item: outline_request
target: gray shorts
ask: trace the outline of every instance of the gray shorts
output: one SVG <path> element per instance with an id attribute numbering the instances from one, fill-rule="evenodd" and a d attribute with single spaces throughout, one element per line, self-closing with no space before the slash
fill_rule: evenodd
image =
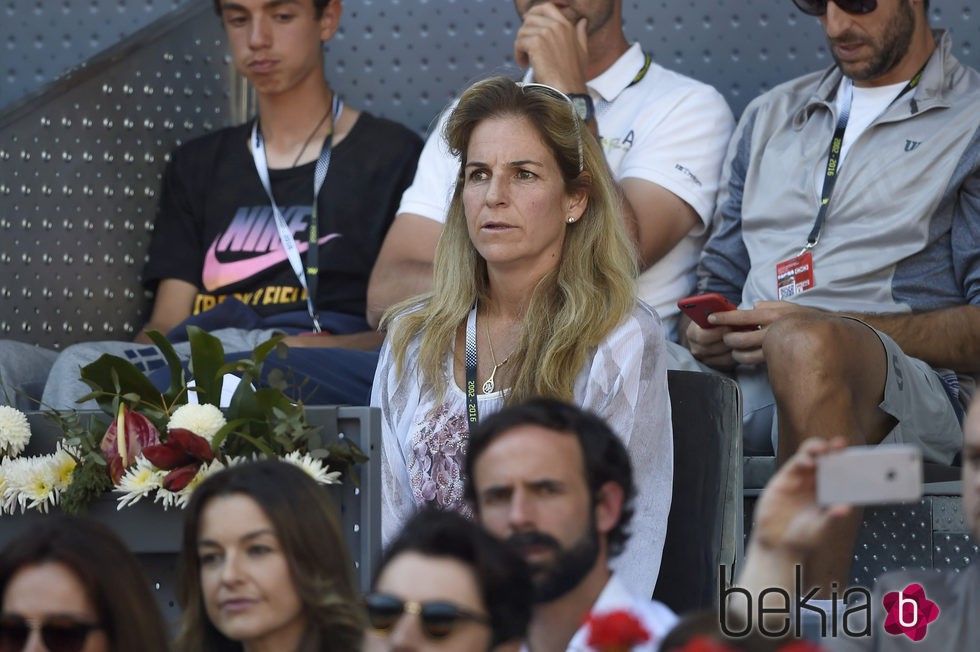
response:
<path id="1" fill-rule="evenodd" d="M 921 360 L 906 355 L 889 336 L 869 326 L 877 334 L 886 351 L 888 366 L 884 397 L 879 407 L 898 422 L 883 441 L 889 443 L 910 443 L 919 446 L 927 461 L 949 464 L 962 447 L 961 413 L 956 408 L 938 372 Z M 744 366 L 737 369 L 735 375 L 742 392 L 743 402 L 744 448 L 745 455 L 773 455 L 778 441 L 778 428 L 774 398 L 769 382 L 767 368 L 757 366 Z M 719 372 L 699 363 L 681 346 L 668 347 L 670 362 L 668 368 Z M 950 372 L 947 380 L 952 381 L 956 377 Z"/>

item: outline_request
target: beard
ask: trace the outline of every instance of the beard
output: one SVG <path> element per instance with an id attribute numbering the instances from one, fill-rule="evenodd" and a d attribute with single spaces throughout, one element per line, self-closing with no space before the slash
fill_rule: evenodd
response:
<path id="1" fill-rule="evenodd" d="M 529 563 L 535 592 L 534 599 L 535 603 L 549 603 L 565 595 L 577 586 L 595 566 L 600 551 L 599 532 L 592 521 L 580 539 L 570 547 L 564 549 L 557 540 L 546 534 L 539 532 L 516 533 L 507 539 L 507 543 L 519 551 L 524 547 L 531 546 L 548 547 L 555 551 L 555 557 L 549 562 Z"/>
<path id="2" fill-rule="evenodd" d="M 828 41 L 831 53 L 839 68 L 854 81 L 861 82 L 873 80 L 884 75 L 897 65 L 908 50 L 915 30 L 915 13 L 907 0 L 902 0 L 898 5 L 896 13 L 886 25 L 880 41 L 870 40 L 865 36 L 850 32 L 846 32 Z M 840 60 L 834 50 L 834 44 L 863 43 L 872 46 L 873 52 L 870 58 L 863 62 L 848 62 Z"/>

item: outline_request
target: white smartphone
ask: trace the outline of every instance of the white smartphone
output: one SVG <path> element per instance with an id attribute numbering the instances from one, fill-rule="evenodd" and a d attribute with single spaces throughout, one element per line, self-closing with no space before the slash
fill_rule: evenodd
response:
<path id="1" fill-rule="evenodd" d="M 905 444 L 888 444 L 872 446 L 853 446 L 821 456 L 817 460 L 816 486 L 818 503 L 826 506 L 835 504 L 868 505 L 919 501 L 922 495 L 923 476 L 921 452 L 916 446 Z"/>

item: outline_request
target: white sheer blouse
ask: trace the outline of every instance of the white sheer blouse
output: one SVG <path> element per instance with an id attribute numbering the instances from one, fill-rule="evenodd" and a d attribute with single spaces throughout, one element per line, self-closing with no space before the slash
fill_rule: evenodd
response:
<path id="1" fill-rule="evenodd" d="M 654 310 L 641 302 L 630 316 L 601 343 L 578 374 L 574 386 L 575 403 L 603 417 L 626 444 L 630 454 L 637 488 L 630 538 L 622 554 L 611 563 L 621 579 L 638 595 L 651 595 L 659 570 L 671 498 L 673 465 L 672 436 L 667 380 L 664 328 Z M 371 404 L 382 410 L 382 534 L 385 545 L 395 536 L 409 517 L 422 505 L 430 503 L 471 515 L 471 508 L 463 500 L 462 464 L 468 441 L 465 393 L 453 380 L 452 355 L 447 353 L 445 369 L 448 387 L 442 402 L 436 405 L 435 392 L 421 384 L 416 364 L 419 338 L 410 341 L 404 373 L 398 376 L 388 341 L 383 345 L 373 387 Z M 477 395 L 480 419 L 503 408 L 505 392 Z"/>

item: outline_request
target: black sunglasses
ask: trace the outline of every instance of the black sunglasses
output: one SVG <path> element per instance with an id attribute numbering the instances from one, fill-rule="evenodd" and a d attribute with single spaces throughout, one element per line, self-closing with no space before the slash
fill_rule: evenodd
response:
<path id="1" fill-rule="evenodd" d="M 865 14 L 874 11 L 877 7 L 877 0 L 832 0 L 844 11 L 851 14 Z M 820 16 L 825 15 L 827 10 L 828 0 L 793 0 L 796 7 L 806 14 L 814 16 Z"/>
<path id="2" fill-rule="evenodd" d="M 21 652 L 26 645 L 32 631 L 37 630 L 46 649 L 50 652 L 81 652 L 91 631 L 102 628 L 97 624 L 78 620 L 69 617 L 59 616 L 43 620 L 29 619 L 18 615 L 6 614 L 0 617 L 0 652 Z"/>
<path id="3" fill-rule="evenodd" d="M 442 639 L 450 635 L 458 623 L 466 620 L 489 626 L 490 621 L 488 616 L 472 612 L 446 601 L 432 601 L 426 602 L 406 601 L 388 594 L 372 593 L 365 596 L 364 600 L 370 625 L 377 632 L 387 634 L 392 630 L 404 613 L 420 616 L 423 634 L 431 639 Z"/>

